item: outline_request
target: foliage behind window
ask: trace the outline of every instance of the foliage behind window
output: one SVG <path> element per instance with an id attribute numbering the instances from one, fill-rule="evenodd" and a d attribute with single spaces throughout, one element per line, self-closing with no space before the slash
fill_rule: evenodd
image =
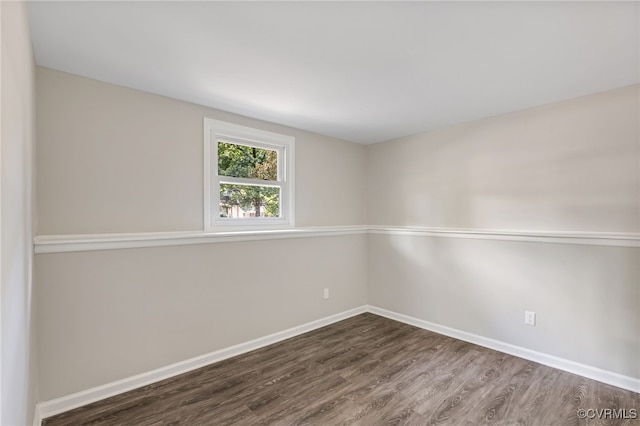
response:
<path id="1" fill-rule="evenodd" d="M 273 181 L 277 180 L 277 151 L 225 142 L 218 142 L 218 174 L 221 176 L 227 176 L 247 178 L 269 180 Z"/>
<path id="2" fill-rule="evenodd" d="M 276 151 L 262 148 L 219 141 L 218 146 L 218 175 L 240 178 L 255 179 L 266 181 L 278 181 L 278 157 Z M 279 217 L 280 188 L 276 186 L 229 183 L 220 183 L 220 217 Z"/>

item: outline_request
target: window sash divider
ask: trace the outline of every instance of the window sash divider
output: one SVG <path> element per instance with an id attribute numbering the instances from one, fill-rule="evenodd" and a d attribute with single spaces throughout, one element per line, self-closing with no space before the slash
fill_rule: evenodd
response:
<path id="1" fill-rule="evenodd" d="M 243 178 L 219 175 L 217 180 L 222 184 L 235 184 L 253 186 L 283 187 L 283 182 L 281 181 L 265 180 L 259 179 Z"/>

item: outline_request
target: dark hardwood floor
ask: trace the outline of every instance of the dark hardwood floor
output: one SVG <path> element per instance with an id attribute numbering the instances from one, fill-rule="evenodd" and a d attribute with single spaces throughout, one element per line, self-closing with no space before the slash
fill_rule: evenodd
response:
<path id="1" fill-rule="evenodd" d="M 621 425 L 640 424 L 640 420 L 628 418 L 640 409 L 640 395 L 525 360 L 410 326 L 371 314 L 363 314 L 276 344 L 46 419 L 43 425 L 263 425 L 489 425 Z M 580 419 L 577 410 L 612 409 L 599 412 L 606 418 Z M 597 415 L 596 411 L 588 411 L 590 417 Z"/>

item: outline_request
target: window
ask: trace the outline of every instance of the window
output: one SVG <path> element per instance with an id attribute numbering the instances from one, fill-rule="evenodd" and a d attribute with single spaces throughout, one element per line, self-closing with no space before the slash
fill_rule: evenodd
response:
<path id="1" fill-rule="evenodd" d="M 293 175 L 294 137 L 288 136 L 205 118 L 204 123 L 205 180 L 204 185 L 204 203 L 205 231 L 266 229 L 292 227 L 294 223 L 293 200 Z"/>

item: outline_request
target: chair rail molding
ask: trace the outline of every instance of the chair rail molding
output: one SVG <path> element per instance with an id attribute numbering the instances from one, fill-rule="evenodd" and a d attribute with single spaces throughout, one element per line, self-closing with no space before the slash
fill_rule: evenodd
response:
<path id="1" fill-rule="evenodd" d="M 34 250 L 35 254 L 138 248 L 201 244 L 296 238 L 325 237 L 361 234 L 445 238 L 459 238 L 565 244 L 592 245 L 628 247 L 640 248 L 640 233 L 555 231 L 482 229 L 441 228 L 355 225 L 334 227 L 312 227 L 259 231 L 222 232 L 212 233 L 200 231 L 95 234 L 55 235 L 40 235 L 34 238 Z"/>

